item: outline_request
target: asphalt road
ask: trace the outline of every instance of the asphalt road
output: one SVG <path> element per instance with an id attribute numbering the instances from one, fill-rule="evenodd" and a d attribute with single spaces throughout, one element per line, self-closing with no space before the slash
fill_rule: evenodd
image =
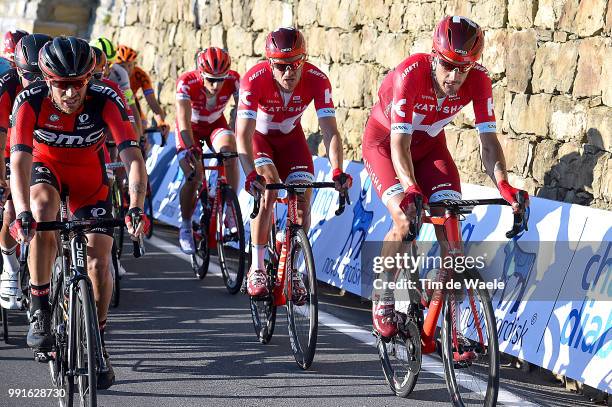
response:
<path id="1" fill-rule="evenodd" d="M 320 286 L 320 324 L 316 358 L 309 372 L 299 369 L 293 359 L 287 334 L 285 312 L 280 309 L 273 341 L 266 345 L 259 344 L 254 334 L 246 295 L 231 296 L 226 291 L 216 265 L 211 266 L 211 273 L 202 281 L 194 278 L 187 258 L 178 251 L 175 229 L 156 227 L 156 236 L 149 242 L 147 256 L 136 261 L 124 255 L 123 264 L 129 273 L 123 278 L 121 305 L 110 312 L 106 342 L 118 380 L 111 389 L 99 393 L 99 406 L 288 406 L 449 406 L 449 398 L 443 379 L 439 374 L 442 368 L 435 356 L 426 361 L 427 370 L 420 374 L 418 384 L 409 399 L 401 399 L 392 395 L 384 379 L 372 337 L 369 305 L 349 295 L 341 295 L 335 288 Z M 0 341 L 0 406 L 48 406 L 58 404 L 54 398 L 9 398 L 9 389 L 39 389 L 52 387 L 47 366 L 32 360 L 32 353 L 25 345 L 26 321 L 21 312 L 9 311 L 10 336 L 8 345 Z M 592 405 L 581 396 L 570 393 L 553 381 L 551 376 L 540 372 L 527 374 L 511 367 L 502 367 L 503 405 L 580 406 Z"/>

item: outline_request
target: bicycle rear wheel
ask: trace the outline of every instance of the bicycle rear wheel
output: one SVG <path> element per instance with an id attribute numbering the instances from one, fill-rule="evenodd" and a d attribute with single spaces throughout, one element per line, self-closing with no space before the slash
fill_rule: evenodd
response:
<path id="1" fill-rule="evenodd" d="M 293 282 L 292 273 L 296 272 L 300 274 L 307 291 L 306 299 L 303 304 L 299 304 L 292 300 L 287 301 L 287 314 L 289 335 L 295 360 L 299 367 L 305 370 L 309 368 L 314 358 L 316 348 L 318 331 L 318 311 L 317 282 L 313 256 L 307 236 L 303 229 L 299 228 L 294 231 L 291 241 L 290 255 L 287 261 L 287 266 L 286 289 L 291 291 Z"/>
<path id="2" fill-rule="evenodd" d="M 226 185 L 222 189 L 221 209 L 217 217 L 217 248 L 219 259 L 219 263 L 225 285 L 229 293 L 236 294 L 240 289 L 244 277 L 246 260 L 244 230 L 244 226 L 242 220 L 242 216 L 238 199 L 232 188 Z"/>
<path id="3" fill-rule="evenodd" d="M 441 339 L 442 355 L 447 386 L 453 405 L 458 407 L 471 406 L 482 406 L 491 407 L 496 405 L 499 386 L 499 357 L 498 340 L 495 317 L 488 292 L 484 289 L 469 289 L 463 284 L 463 289 L 447 292 L 443 313 Z M 467 270 L 463 277 L 467 280 L 484 281 L 475 270 Z"/>
<path id="4" fill-rule="evenodd" d="M 112 198 L 112 213 L 114 218 L 123 218 L 125 214 L 124 205 L 124 197 L 120 189 L 119 184 L 116 179 L 112 184 L 111 188 Z M 114 228 L 113 233 L 113 237 L 116 244 L 114 249 L 117 255 L 117 259 L 121 257 L 122 253 L 124 238 L 124 226 L 119 226 Z"/>
<path id="5" fill-rule="evenodd" d="M 83 279 L 78 282 L 78 294 L 76 304 L 76 379 L 79 392 L 81 406 L 94 407 L 97 405 L 97 377 L 96 354 L 96 342 L 94 329 L 99 329 L 94 323 L 95 319 L 95 307 L 87 281 Z"/>
<path id="6" fill-rule="evenodd" d="M 0 312 L 0 318 L 2 322 L 3 332 L 3 341 L 8 344 L 8 320 L 7 313 L 6 309 L 0 307 L 1 311 Z"/>
<path id="7" fill-rule="evenodd" d="M 150 227 L 148 232 L 145 236 L 149 239 L 152 237 L 153 233 L 154 226 L 153 215 L 153 206 L 152 193 L 150 185 L 148 181 L 147 182 L 147 191 L 145 200 L 146 212 L 146 213 L 149 218 L 150 223 Z"/>

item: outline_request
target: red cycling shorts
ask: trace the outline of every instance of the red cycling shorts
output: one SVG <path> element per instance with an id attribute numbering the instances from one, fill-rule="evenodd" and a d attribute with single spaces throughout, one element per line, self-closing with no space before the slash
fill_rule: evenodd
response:
<path id="1" fill-rule="evenodd" d="M 217 136 L 227 134 L 234 134 L 230 129 L 224 116 L 222 116 L 212 123 L 201 125 L 196 125 L 192 123 L 192 129 L 195 145 L 201 146 L 205 143 L 212 151 L 212 144 Z M 177 151 L 181 151 L 186 148 L 179 131 L 177 128 L 176 137 Z"/>
<path id="2" fill-rule="evenodd" d="M 414 134 L 411 148 L 413 164 L 417 183 L 431 203 L 445 199 L 461 199 L 460 176 L 454 161 L 446 145 L 445 134 L 442 132 L 433 138 L 429 138 L 423 143 L 419 143 L 418 148 L 414 148 Z M 376 191 L 385 206 L 389 199 L 404 192 L 398 179 L 391 159 L 390 136 L 390 131 L 377 121 L 371 117 L 367 123 L 363 139 L 362 152 L 364 163 Z"/>
<path id="3" fill-rule="evenodd" d="M 50 185 L 56 189 L 60 195 L 66 194 L 68 198 L 68 206 L 75 219 L 112 218 L 109 182 L 105 171 L 104 152 L 100 149 L 97 155 L 87 167 L 82 164 L 72 165 L 51 160 L 43 156 L 37 155 L 35 150 L 33 159 L 31 185 L 44 184 Z M 112 228 L 100 228 L 90 231 L 94 233 L 101 233 L 112 236 Z"/>
<path id="4" fill-rule="evenodd" d="M 297 127 L 287 134 L 277 135 L 264 135 L 255 131 L 253 138 L 253 152 L 255 160 L 255 168 L 271 164 L 275 166 L 282 182 L 310 182 L 314 181 L 314 167 L 311 154 L 307 144 L 305 136 L 301 127 Z"/>

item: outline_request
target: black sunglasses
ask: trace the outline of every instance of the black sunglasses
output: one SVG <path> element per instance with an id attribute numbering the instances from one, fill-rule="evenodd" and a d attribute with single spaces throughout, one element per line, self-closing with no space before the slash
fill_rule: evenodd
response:
<path id="1" fill-rule="evenodd" d="M 35 73 L 31 72 L 23 71 L 20 70 L 20 76 L 21 76 L 26 80 L 30 82 L 39 81 L 39 80 L 43 80 L 43 77 L 41 73 Z"/>
<path id="2" fill-rule="evenodd" d="M 204 77 L 204 79 L 210 83 L 219 83 L 225 81 L 226 78 L 214 78 Z"/>
<path id="3" fill-rule="evenodd" d="M 102 72 L 97 72 L 93 74 L 94 79 L 99 80 L 101 80 L 103 77 L 104 72 L 100 71 Z"/>

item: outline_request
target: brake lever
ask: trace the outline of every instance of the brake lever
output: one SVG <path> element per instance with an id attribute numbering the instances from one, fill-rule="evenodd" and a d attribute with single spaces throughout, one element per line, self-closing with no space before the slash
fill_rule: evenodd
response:
<path id="1" fill-rule="evenodd" d="M 410 222 L 408 233 L 403 240 L 409 242 L 415 240 L 418 236 L 420 225 L 422 221 L 423 200 L 421 195 L 417 195 L 415 198 L 416 216 L 414 221 Z"/>
<path id="2" fill-rule="evenodd" d="M 261 195 L 258 191 L 256 194 L 256 196 L 254 196 L 254 201 L 253 210 L 250 216 L 251 219 L 255 219 L 258 216 L 260 208 L 260 203 Z"/>
<path id="3" fill-rule="evenodd" d="M 344 211 L 345 210 L 345 206 L 349 198 L 348 197 L 348 193 L 346 190 L 345 192 L 339 194 L 339 204 L 338 208 L 335 212 L 336 217 L 337 216 L 341 215 Z M 350 206 L 350 201 L 349 204 Z"/>
<path id="4" fill-rule="evenodd" d="M 521 192 L 518 192 L 516 198 L 519 205 L 519 211 L 513 214 L 514 216 L 513 225 L 511 230 L 505 233 L 508 239 L 515 237 L 524 231 L 528 231 L 528 223 L 530 208 L 525 206 L 525 198 Z"/>

